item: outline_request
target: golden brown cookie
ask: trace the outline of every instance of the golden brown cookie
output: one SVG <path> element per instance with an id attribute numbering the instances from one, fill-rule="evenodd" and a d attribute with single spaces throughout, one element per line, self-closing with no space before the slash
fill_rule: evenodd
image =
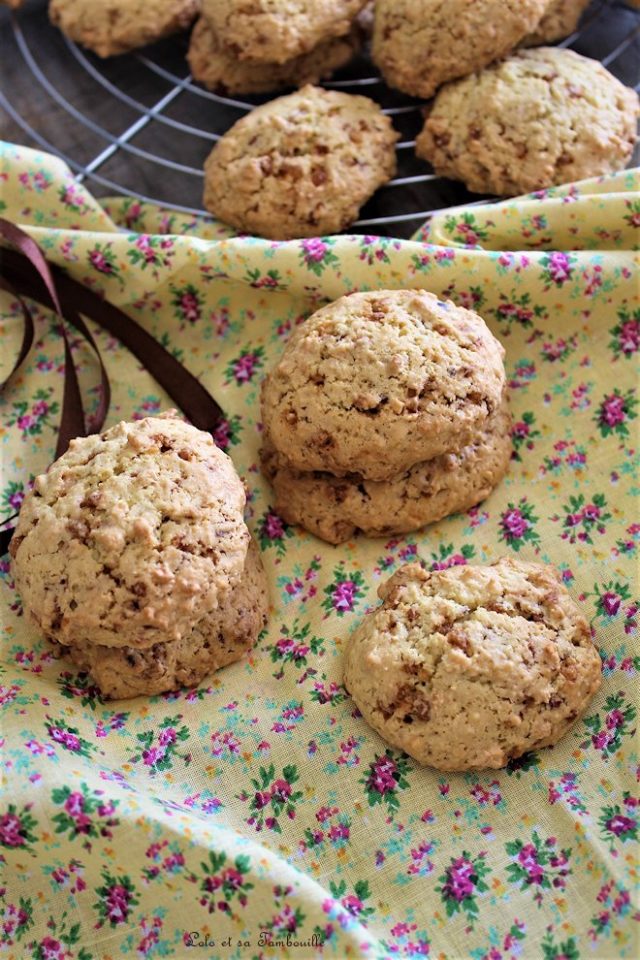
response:
<path id="1" fill-rule="evenodd" d="M 357 474 L 370 480 L 392 480 L 417 463 L 461 448 L 501 405 L 505 383 L 504 349 L 477 314 L 422 290 L 389 290 L 350 294 L 317 311 L 295 330 L 277 364 L 262 382 L 262 419 L 274 446 L 297 470 L 322 470 L 341 476 Z"/>
<path id="2" fill-rule="evenodd" d="M 306 86 L 297 92 L 274 100 L 255 109 L 236 123 L 218 142 L 205 163 L 204 205 L 211 213 L 240 230 L 270 238 L 284 240 L 339 232 L 356 219 L 359 209 L 377 188 L 393 176 L 396 168 L 395 145 L 398 136 L 379 106 L 367 98 Z"/>
<path id="3" fill-rule="evenodd" d="M 191 35 L 188 59 L 193 78 L 209 89 L 230 94 L 246 94 L 268 92 L 288 87 L 295 87 L 327 78 L 336 70 L 348 63 L 361 45 L 362 31 L 355 27 L 345 36 L 324 41 L 308 52 L 285 62 L 277 64 L 259 63 L 239 59 L 222 44 L 206 19 L 200 16 Z"/>
<path id="4" fill-rule="evenodd" d="M 202 0 L 202 12 L 221 41 L 227 46 L 230 54 L 238 59 L 272 64 L 283 63 L 310 51 L 326 40 L 348 34 L 354 19 L 368 0 L 253 0 L 249 3 L 244 0 Z"/>
<path id="5" fill-rule="evenodd" d="M 106 0 L 99 2 L 92 0 L 50 0 L 49 9 L 50 21 L 72 40 L 92 50 L 102 57 L 117 55 L 146 45 L 176 32 L 187 29 L 200 11 L 200 0 Z"/>
<path id="6" fill-rule="evenodd" d="M 422 763 L 448 772 L 501 767 L 526 752 L 555 744 L 583 712 L 601 684 L 601 663 L 586 620 L 552 567 L 505 558 L 490 566 L 458 566 L 430 573 L 415 563 L 400 570 L 378 589 L 384 604 L 366 616 L 347 643 L 344 661 L 344 682 L 366 721 L 386 740 Z"/>
<path id="7" fill-rule="evenodd" d="M 429 98 L 444 83 L 472 73 L 510 52 L 529 33 L 536 27 L 544 12 L 549 0 L 376 0 L 372 55 L 388 84 L 414 96 Z"/>
<path id="8" fill-rule="evenodd" d="M 78 643 L 62 649 L 82 670 L 89 672 L 105 699 L 116 699 L 155 695 L 182 687 L 193 687 L 215 671 L 242 658 L 255 644 L 266 623 L 268 607 L 267 582 L 257 544 L 251 539 L 244 571 L 227 598 L 225 606 L 204 617 L 191 632 L 181 639 L 170 642 L 159 642 L 150 647 L 112 647 Z"/>
<path id="9" fill-rule="evenodd" d="M 534 46 L 553 43 L 566 37 L 574 32 L 584 10 L 589 6 L 590 0 L 552 0 L 541 20 L 533 32 L 527 35 L 522 42 L 522 46 Z"/>
<path id="10" fill-rule="evenodd" d="M 35 484 L 23 503 L 10 549 L 16 586 L 28 614 L 45 636 L 64 644 L 91 643 L 142 648 L 187 637 L 200 619 L 222 606 L 243 571 L 250 536 L 242 517 L 246 493 L 230 459 L 216 447 L 211 436 L 172 416 L 146 418 L 132 423 L 121 422 L 104 433 L 76 440 Z"/>
<path id="11" fill-rule="evenodd" d="M 300 525 L 310 532 L 332 544 L 345 542 L 360 532 L 370 537 L 389 536 L 414 531 L 454 513 L 463 512 L 485 499 L 507 472 L 511 456 L 510 418 L 506 406 L 461 449 L 415 465 L 399 477 L 383 482 L 369 481 L 356 474 L 341 478 L 325 472 L 298 471 L 289 466 L 285 458 L 278 454 L 266 439 L 261 455 L 263 470 L 275 491 L 274 509 L 288 523 Z"/>
<path id="12" fill-rule="evenodd" d="M 430 162 L 438 175 L 463 181 L 471 191 L 509 196 L 534 191 L 567 182 L 603 175 L 623 168 L 631 156 L 636 139 L 638 95 L 618 81 L 600 64 L 563 48 L 543 47 L 519 52 L 477 74 L 448 85 L 438 94 L 416 143 L 416 154 Z"/>

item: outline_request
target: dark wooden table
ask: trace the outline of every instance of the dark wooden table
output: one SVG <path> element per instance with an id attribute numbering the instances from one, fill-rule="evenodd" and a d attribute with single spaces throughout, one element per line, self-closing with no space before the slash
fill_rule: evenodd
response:
<path id="1" fill-rule="evenodd" d="M 220 101 L 189 83 L 186 60 L 187 36 L 172 37 L 140 53 L 102 60 L 71 45 L 48 22 L 45 0 L 28 0 L 16 14 L 1 6 L 0 73 L 4 109 L 2 135 L 6 140 L 40 147 L 61 155 L 80 173 L 90 167 L 84 180 L 96 196 L 126 192 L 189 208 L 201 208 L 202 163 L 213 145 L 213 136 L 221 133 L 245 111 Z M 424 180 L 427 168 L 408 145 L 399 151 L 399 177 L 421 179 L 380 190 L 362 211 L 362 219 L 391 218 L 389 223 L 363 224 L 358 231 L 409 236 L 422 221 L 414 214 L 479 199 L 461 186 L 445 180 Z M 624 83 L 634 87 L 639 81 L 640 47 L 640 16 L 620 0 L 594 0 L 584 18 L 585 27 L 570 45 L 581 54 L 603 60 Z M 393 119 L 405 143 L 413 140 L 421 125 L 421 115 L 414 101 L 377 83 L 364 83 L 343 88 L 371 96 L 396 112 Z M 371 64 L 362 58 L 335 78 L 347 82 L 376 77 Z"/>

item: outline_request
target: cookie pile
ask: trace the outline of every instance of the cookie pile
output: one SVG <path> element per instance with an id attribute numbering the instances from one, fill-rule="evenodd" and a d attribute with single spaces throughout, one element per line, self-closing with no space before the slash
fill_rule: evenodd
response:
<path id="1" fill-rule="evenodd" d="M 555 744 L 583 712 L 601 684 L 601 662 L 587 622 L 563 584 L 560 574 L 550 566 L 504 558 L 489 566 L 461 566 L 439 571 L 426 571 L 417 563 L 403 567 L 378 589 L 384 604 L 366 616 L 348 641 L 344 662 L 344 683 L 367 722 L 389 742 L 422 763 L 448 772 L 502 767 L 526 752 Z"/>
<path id="2" fill-rule="evenodd" d="M 503 348 L 478 315 L 419 289 L 350 294 L 316 312 L 292 335 L 279 362 L 265 378 L 262 389 L 263 447 L 261 453 L 263 469 L 274 489 L 276 510 L 287 522 L 296 523 L 330 543 L 343 543 L 359 531 L 374 537 L 408 532 L 470 507 L 484 499 L 505 474 L 511 455 L 510 420 L 507 406 Z"/>
<path id="3" fill-rule="evenodd" d="M 336 0 L 319 4 L 279 4 L 260 2 L 249 5 L 227 0 L 204 0 L 201 15 L 191 36 L 188 59 L 193 78 L 208 88 L 220 93 L 239 94 L 261 93 L 318 82 L 349 62 L 362 45 L 364 29 L 357 16 L 367 0 Z"/>
<path id="4" fill-rule="evenodd" d="M 265 623 L 268 603 L 265 576 L 258 550 L 243 519 L 245 491 L 230 459 L 216 447 L 211 436 L 169 414 L 129 423 L 122 422 L 102 434 L 74 440 L 64 454 L 37 480 L 24 502 L 10 547 L 13 574 L 26 611 L 41 633 L 60 646 L 76 664 L 90 672 L 103 695 L 113 699 L 155 694 L 198 683 L 213 671 L 242 657 L 254 644 Z"/>
<path id="5" fill-rule="evenodd" d="M 372 56 L 389 85 L 414 96 L 435 99 L 427 109 L 425 127 L 416 141 L 416 155 L 430 162 L 437 175 L 462 181 L 470 191 L 509 196 L 624 169 L 634 150 L 639 96 L 614 78 L 601 64 L 566 49 L 545 47 L 533 50 L 515 49 L 555 41 L 573 32 L 589 0 L 393 0 L 376 0 Z"/>

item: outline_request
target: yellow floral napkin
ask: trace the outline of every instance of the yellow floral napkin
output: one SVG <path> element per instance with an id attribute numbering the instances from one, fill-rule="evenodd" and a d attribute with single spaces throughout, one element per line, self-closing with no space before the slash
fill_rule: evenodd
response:
<path id="1" fill-rule="evenodd" d="M 272 591 L 270 624 L 252 655 L 196 689 L 149 699 L 103 703 L 88 677 L 52 652 L 24 619 L 6 558 L 2 558 L 3 627 L 1 684 L 4 790 L 0 821 L 5 877 L 1 892 L 3 957 L 44 960 L 121 958 L 418 957 L 483 960 L 587 960 L 638 956 L 636 882 L 638 802 L 633 783 L 639 760 L 634 739 L 638 670 L 638 525 L 630 502 L 637 489 L 637 358 L 640 341 L 638 279 L 632 253 L 640 218 L 636 173 L 628 172 L 502 203 L 440 213 L 410 241 L 345 235 L 283 244 L 234 235 L 212 220 L 179 215 L 130 199 L 94 200 L 58 159 L 25 148 L 4 145 L 2 215 L 30 232 L 53 263 L 127 311 L 205 384 L 226 411 L 215 440 L 231 455 L 249 490 L 248 521 L 260 544 Z M 481 506 L 410 536 L 330 547 L 277 517 L 258 467 L 260 437 L 259 384 L 292 330 L 320 303 L 356 289 L 423 287 L 478 311 L 504 343 L 514 426 L 514 458 L 506 481 Z M 363 614 L 376 604 L 376 586 L 405 561 L 418 559 L 431 568 L 492 561 L 503 554 L 554 563 L 593 627 L 603 661 L 604 685 L 584 717 L 557 747 L 526 756 L 502 771 L 452 776 L 419 767 L 368 729 L 341 685 L 341 647 Z M 63 344 L 55 315 L 35 307 L 36 339 L 24 366 L 3 391 L 1 510 L 9 517 L 52 457 L 62 392 Z M 111 377 L 113 396 L 108 423 L 153 414 L 171 404 L 147 372 L 112 337 L 92 327 Z M 0 294 L 1 365 L 6 377 L 20 348 L 22 312 L 11 293 Z M 75 349 L 84 395 L 95 404 L 99 379 L 94 355 L 78 339 Z"/>

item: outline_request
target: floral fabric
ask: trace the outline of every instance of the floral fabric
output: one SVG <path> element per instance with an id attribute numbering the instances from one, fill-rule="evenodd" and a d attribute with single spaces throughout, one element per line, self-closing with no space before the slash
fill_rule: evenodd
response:
<path id="1" fill-rule="evenodd" d="M 249 490 L 248 521 L 260 544 L 272 591 L 270 622 L 252 655 L 191 691 L 113 703 L 103 703 L 88 677 L 57 659 L 23 616 L 6 558 L 2 558 L 2 759 L 6 786 L 0 814 L 5 880 L 0 890 L 4 958 L 106 960 L 110 958 L 429 957 L 445 960 L 579 960 L 638 956 L 636 866 L 638 817 L 636 720 L 639 538 L 629 502 L 637 490 L 638 281 L 632 251 L 640 216 L 633 171 L 513 201 L 437 214 L 413 242 L 347 235 L 284 244 L 236 236 L 213 221 L 177 215 L 126 198 L 97 203 L 56 158 L 7 144 L 3 154 L 3 215 L 27 229 L 54 263 L 128 311 L 205 383 L 226 411 L 215 440 L 231 455 Z M 321 302 L 359 288 L 424 287 L 480 312 L 504 344 L 514 425 L 514 458 L 506 481 L 479 507 L 407 537 L 328 546 L 277 517 L 258 467 L 260 436 L 259 383 L 293 329 Z M 418 559 L 429 568 L 491 561 L 503 554 L 554 563 L 592 625 L 602 658 L 604 685 L 585 715 L 555 748 L 528 755 L 504 770 L 453 776 L 421 768 L 367 728 L 341 684 L 341 652 L 346 639 L 376 598 L 377 585 L 405 561 Z M 37 337 L 22 373 L 12 379 L 2 396 L 2 516 L 10 516 L 53 455 L 62 392 L 63 344 L 54 315 L 36 308 Z M 94 329 L 113 383 L 109 423 L 160 411 L 170 404 L 146 371 L 109 335 Z M 21 316 L 14 297 L 0 293 L 3 370 L 9 372 L 21 340 Z M 98 376 L 93 355 L 78 341 L 75 348 L 85 395 L 95 401 Z"/>

